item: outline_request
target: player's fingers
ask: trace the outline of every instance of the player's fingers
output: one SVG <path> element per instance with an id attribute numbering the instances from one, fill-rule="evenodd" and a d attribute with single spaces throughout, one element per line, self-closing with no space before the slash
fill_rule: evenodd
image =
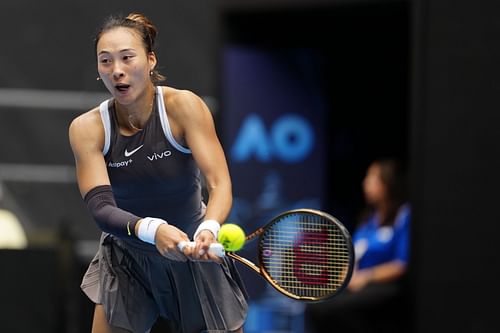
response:
<path id="1" fill-rule="evenodd" d="M 208 249 L 207 247 L 202 244 L 204 243 L 196 242 L 196 244 L 193 250 L 193 254 L 192 255 L 195 259 L 199 260 L 202 259 L 202 261 L 204 256 L 205 258 Z"/>
<path id="2" fill-rule="evenodd" d="M 184 255 L 188 257 L 192 256 L 193 251 L 193 247 L 191 246 L 183 246 L 181 251 Z"/>
<path id="3" fill-rule="evenodd" d="M 178 245 L 179 250 L 186 258 L 187 259 L 194 260 L 198 260 L 199 258 L 198 249 L 196 248 L 196 244 L 193 242 L 185 241 L 181 241 Z"/>
<path id="4" fill-rule="evenodd" d="M 194 242 L 188 242 L 182 241 L 178 243 L 178 245 L 179 251 L 184 255 L 191 260 L 198 260 L 200 259 L 200 255 L 201 255 L 205 254 L 201 251 L 200 245 Z"/>
<path id="5" fill-rule="evenodd" d="M 161 254 L 165 257 L 171 260 L 177 261 L 181 261 L 183 262 L 187 260 L 187 257 L 178 247 L 174 246 L 172 247 L 166 247 L 162 249 Z"/>
<path id="6" fill-rule="evenodd" d="M 220 263 L 222 262 L 221 257 L 220 250 L 215 246 L 221 244 L 208 242 L 207 243 L 203 243 L 199 245 L 200 250 L 198 251 L 199 256 L 198 260 L 213 261 Z"/>

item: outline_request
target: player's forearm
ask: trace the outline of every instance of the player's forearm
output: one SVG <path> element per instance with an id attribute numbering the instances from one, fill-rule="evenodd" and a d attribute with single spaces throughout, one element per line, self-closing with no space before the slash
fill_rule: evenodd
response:
<path id="1" fill-rule="evenodd" d="M 205 220 L 212 219 L 210 220 L 215 220 L 222 224 L 226 219 L 229 213 L 232 206 L 232 194 L 231 185 L 229 181 L 225 181 L 217 184 L 209 185 L 208 190 L 209 197 L 208 198 L 207 207 L 205 216 Z"/>
<path id="2" fill-rule="evenodd" d="M 136 235 L 135 230 L 137 221 L 141 218 L 117 207 L 113 194 L 112 189 L 110 185 L 101 185 L 95 187 L 85 195 L 84 200 L 90 213 L 100 228 L 105 232 L 110 233 L 122 238 L 134 236 Z"/>

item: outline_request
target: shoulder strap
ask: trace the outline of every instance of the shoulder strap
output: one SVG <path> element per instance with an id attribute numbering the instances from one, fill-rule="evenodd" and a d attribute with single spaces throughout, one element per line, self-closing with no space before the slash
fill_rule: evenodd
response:
<path id="1" fill-rule="evenodd" d="M 165 136 L 172 146 L 181 152 L 189 154 L 191 150 L 181 145 L 177 142 L 173 136 L 169 123 L 163 96 L 163 92 L 161 86 L 157 86 L 157 102 L 159 115 L 162 128 Z"/>
<path id="2" fill-rule="evenodd" d="M 100 105 L 100 114 L 104 129 L 105 135 L 105 141 L 103 149 L 103 155 L 106 155 L 109 150 L 111 138 L 111 124 L 109 112 L 108 107 L 109 100 L 105 100 L 107 101 L 103 101 Z"/>

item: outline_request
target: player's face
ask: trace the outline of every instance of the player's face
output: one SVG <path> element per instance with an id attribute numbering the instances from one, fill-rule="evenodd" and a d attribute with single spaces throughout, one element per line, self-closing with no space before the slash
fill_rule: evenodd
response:
<path id="1" fill-rule="evenodd" d="M 129 104 L 134 102 L 144 91 L 147 86 L 151 84 L 150 73 L 156 64 L 156 58 L 153 52 L 147 53 L 139 35 L 133 29 L 120 27 L 108 31 L 102 34 L 97 44 L 97 65 L 99 74 L 106 87 L 120 104 Z"/>
<path id="2" fill-rule="evenodd" d="M 376 205 L 382 203 L 386 196 L 386 187 L 381 178 L 381 170 L 380 166 L 376 164 L 372 164 L 368 169 L 365 177 L 363 181 L 363 188 L 365 196 L 365 200 L 370 204 Z"/>

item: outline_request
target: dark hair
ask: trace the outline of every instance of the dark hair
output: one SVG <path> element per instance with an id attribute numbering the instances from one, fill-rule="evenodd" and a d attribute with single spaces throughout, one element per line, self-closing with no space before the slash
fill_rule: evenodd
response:
<path id="1" fill-rule="evenodd" d="M 154 52 L 155 40 L 158 30 L 148 18 L 142 14 L 138 13 L 130 13 L 127 17 L 113 15 L 108 17 L 96 34 L 94 41 L 94 46 L 97 50 L 97 44 L 102 35 L 106 32 L 115 28 L 123 27 L 132 29 L 138 33 L 147 52 L 147 53 Z M 151 80 L 155 85 L 164 80 L 166 78 L 155 69 L 152 70 Z"/>
<path id="2" fill-rule="evenodd" d="M 386 158 L 384 159 L 378 159 L 372 162 L 371 165 L 377 165 L 380 169 L 380 179 L 385 186 L 387 191 L 387 200 L 388 206 L 384 216 L 382 216 L 381 225 L 391 225 L 395 222 L 399 209 L 407 200 L 407 182 L 405 169 L 402 163 L 398 160 L 391 158 Z"/>

